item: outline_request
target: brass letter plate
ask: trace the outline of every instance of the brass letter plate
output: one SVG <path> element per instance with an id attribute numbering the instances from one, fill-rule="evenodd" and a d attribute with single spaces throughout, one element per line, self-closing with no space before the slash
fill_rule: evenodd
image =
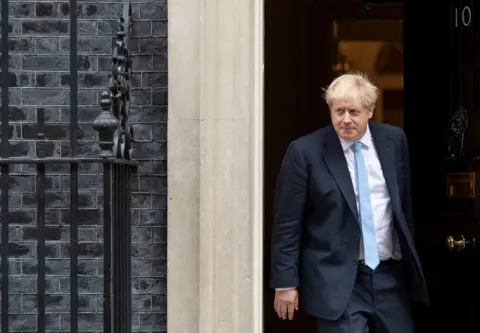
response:
<path id="1" fill-rule="evenodd" d="M 475 172 L 458 172 L 454 173 L 447 173 L 447 198 L 475 198 Z"/>

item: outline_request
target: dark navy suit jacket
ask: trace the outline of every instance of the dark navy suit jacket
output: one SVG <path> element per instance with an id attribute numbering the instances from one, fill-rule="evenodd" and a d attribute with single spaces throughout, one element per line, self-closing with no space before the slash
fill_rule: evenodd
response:
<path id="1" fill-rule="evenodd" d="M 274 202 L 274 218 L 272 238 L 270 288 L 284 288 L 295 287 L 299 289 L 301 309 L 310 315 L 329 320 L 336 320 L 344 311 L 353 289 L 356 275 L 359 255 L 361 231 L 353 186 L 342 147 L 334 128 L 330 125 L 291 142 L 284 157 L 278 178 Z M 392 206 L 394 226 L 400 242 L 409 294 L 422 303 L 428 304 L 428 296 L 424 278 L 419 259 L 413 242 L 414 224 L 412 213 L 410 168 L 407 138 L 402 129 L 382 123 L 369 122 L 370 129 L 383 171 Z"/>

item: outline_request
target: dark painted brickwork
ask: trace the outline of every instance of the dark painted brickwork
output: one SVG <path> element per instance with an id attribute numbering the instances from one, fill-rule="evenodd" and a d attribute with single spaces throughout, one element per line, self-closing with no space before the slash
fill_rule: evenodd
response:
<path id="1" fill-rule="evenodd" d="M 142 163 L 133 183 L 134 193 L 132 197 L 133 238 L 133 330 L 141 332 L 166 332 L 166 203 L 167 63 L 167 0 L 132 0 L 134 35 L 130 47 L 134 55 L 133 98 L 132 120 L 135 124 L 136 138 L 143 141 L 136 146 L 135 158 Z M 64 1 L 39 1 L 10 0 L 10 103 L 13 152 L 14 156 L 65 156 L 69 154 L 68 134 L 69 112 L 69 3 Z M 79 96 L 79 153 L 89 155 L 97 153 L 98 149 L 93 143 L 98 136 L 90 124 L 99 112 L 99 94 L 107 87 L 110 65 L 111 37 L 116 30 L 116 21 L 123 8 L 120 0 L 91 0 L 78 2 Z M 12 170 L 10 208 L 13 212 L 10 231 L 10 241 L 15 244 L 10 263 L 10 321 L 10 331 L 15 332 L 36 331 L 36 286 L 35 169 L 27 166 L 14 166 Z M 102 202 L 100 167 L 96 165 L 83 165 L 79 178 L 81 210 L 79 214 L 80 223 L 79 296 L 79 330 L 83 332 L 102 332 L 102 259 L 103 247 L 100 209 Z M 47 292 L 47 331 L 64 332 L 69 330 L 69 222 L 68 205 L 69 175 L 66 166 L 54 165 L 47 168 Z M 36 142 L 36 118 L 39 108 L 45 109 L 47 143 Z"/>

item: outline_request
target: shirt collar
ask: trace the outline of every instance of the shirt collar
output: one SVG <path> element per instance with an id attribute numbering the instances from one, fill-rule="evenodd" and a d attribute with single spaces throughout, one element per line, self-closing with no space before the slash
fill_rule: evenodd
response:
<path id="1" fill-rule="evenodd" d="M 370 129 L 368 125 L 366 131 L 362 137 L 357 141 L 361 142 L 364 146 L 368 147 L 367 148 L 371 146 L 372 140 Z M 339 136 L 340 142 L 341 144 L 344 151 L 344 152 L 348 150 L 355 142 L 356 141 L 349 141 L 345 140 L 340 137 Z"/>

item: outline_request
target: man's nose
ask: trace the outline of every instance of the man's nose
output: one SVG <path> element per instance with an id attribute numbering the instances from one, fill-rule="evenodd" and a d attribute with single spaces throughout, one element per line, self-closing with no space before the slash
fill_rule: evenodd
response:
<path id="1" fill-rule="evenodd" d="M 349 123 L 351 122 L 351 118 L 349 114 L 347 112 L 344 116 L 342 121 L 344 122 L 342 123 Z"/>

